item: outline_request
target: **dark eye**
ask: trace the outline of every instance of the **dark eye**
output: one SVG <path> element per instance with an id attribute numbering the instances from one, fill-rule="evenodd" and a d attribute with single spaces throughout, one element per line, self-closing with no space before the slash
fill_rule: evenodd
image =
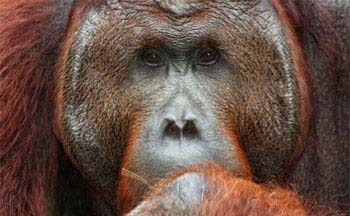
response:
<path id="1" fill-rule="evenodd" d="M 165 63 L 165 59 L 159 51 L 154 49 L 149 49 L 145 51 L 142 56 L 142 60 L 144 63 L 145 64 L 152 67 L 159 66 L 163 65 Z"/>
<path id="2" fill-rule="evenodd" d="M 197 64 L 204 65 L 206 66 L 215 64 L 218 60 L 220 56 L 220 55 L 217 49 L 209 47 L 207 48 L 205 48 L 199 51 L 197 55 Z"/>

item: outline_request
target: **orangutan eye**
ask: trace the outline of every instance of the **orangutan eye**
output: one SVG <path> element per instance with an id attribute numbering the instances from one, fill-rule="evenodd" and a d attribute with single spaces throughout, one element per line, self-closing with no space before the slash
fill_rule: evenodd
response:
<path id="1" fill-rule="evenodd" d="M 142 58 L 143 63 L 148 66 L 154 67 L 163 65 L 165 63 L 165 59 L 162 55 L 162 53 L 155 49 L 148 49 L 143 53 Z"/>
<path id="2" fill-rule="evenodd" d="M 217 49 L 210 47 L 208 47 L 201 50 L 197 53 L 196 60 L 197 64 L 207 66 L 215 64 L 218 60 L 220 56 L 220 55 Z"/>

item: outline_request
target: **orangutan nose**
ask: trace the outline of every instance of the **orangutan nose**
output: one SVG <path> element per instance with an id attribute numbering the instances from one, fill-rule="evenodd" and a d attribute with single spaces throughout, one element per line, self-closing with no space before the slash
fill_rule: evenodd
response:
<path id="1" fill-rule="evenodd" d="M 199 132 L 194 119 L 182 120 L 176 120 L 167 118 L 166 120 L 165 118 L 166 124 L 166 125 L 164 129 L 163 136 L 166 137 L 174 139 L 178 139 L 182 137 L 185 138 L 189 139 L 193 139 L 197 137 L 199 137 Z"/>

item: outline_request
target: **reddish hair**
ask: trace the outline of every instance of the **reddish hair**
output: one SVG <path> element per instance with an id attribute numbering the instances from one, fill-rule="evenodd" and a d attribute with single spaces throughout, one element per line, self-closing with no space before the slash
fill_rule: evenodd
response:
<path id="1" fill-rule="evenodd" d="M 53 105 L 52 97 L 53 75 L 59 44 L 63 38 L 70 8 L 72 4 L 71 0 L 58 1 L 48 0 L 2 0 L 0 10 L 0 127 L 0 210 L 0 215 L 12 216 L 17 215 L 47 215 L 54 210 L 54 194 L 56 194 L 56 187 L 58 148 L 57 141 L 53 133 L 52 124 L 53 115 L 52 111 Z"/>
<path id="2" fill-rule="evenodd" d="M 137 215 L 141 214 L 146 215 L 237 215 L 245 215 L 256 216 L 261 215 L 300 216 L 307 214 L 297 195 L 291 191 L 283 189 L 275 185 L 269 185 L 263 186 L 239 177 L 235 177 L 220 167 L 214 164 L 196 165 L 173 173 L 153 186 L 143 202 L 130 213 L 130 215 Z M 197 175 L 198 179 L 194 183 L 203 190 L 196 192 L 188 191 L 188 194 L 184 195 L 180 193 L 182 186 L 186 187 L 193 178 L 187 176 L 189 175 Z M 192 203 L 184 197 L 196 196 L 200 195 L 201 199 Z"/>

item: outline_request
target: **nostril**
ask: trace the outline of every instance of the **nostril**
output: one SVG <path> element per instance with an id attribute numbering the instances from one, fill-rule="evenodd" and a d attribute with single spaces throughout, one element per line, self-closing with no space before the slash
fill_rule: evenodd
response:
<path id="1" fill-rule="evenodd" d="M 179 128 L 174 120 L 167 120 L 167 124 L 164 131 L 164 136 L 172 138 L 179 138 L 181 135 L 181 129 Z"/>
<path id="2" fill-rule="evenodd" d="M 199 134 L 199 132 L 194 121 L 192 120 L 187 120 L 185 124 L 183 129 L 183 133 L 184 137 L 190 138 L 194 138 L 198 136 Z"/>

